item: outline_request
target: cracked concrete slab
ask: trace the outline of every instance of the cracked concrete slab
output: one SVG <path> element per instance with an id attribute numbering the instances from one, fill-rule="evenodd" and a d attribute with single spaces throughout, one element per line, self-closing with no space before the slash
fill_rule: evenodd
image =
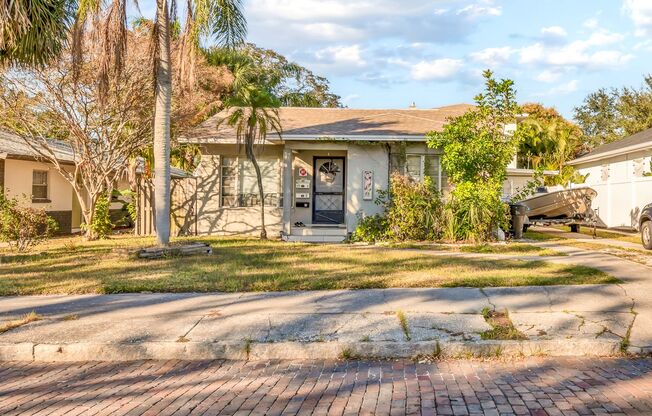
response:
<path id="1" fill-rule="evenodd" d="M 241 316 L 212 316 L 203 318 L 197 325 L 187 332 L 186 338 L 191 341 L 196 342 L 239 341 L 244 341 L 249 340 L 257 342 L 267 342 L 270 334 L 270 322 L 268 314 L 258 314 L 252 313 Z"/>
<path id="2" fill-rule="evenodd" d="M 490 330 L 491 326 L 486 322 L 482 315 L 474 314 L 450 314 L 432 313 L 428 314 L 422 313 L 409 313 L 405 315 L 408 323 L 409 332 L 412 340 L 417 341 L 443 340 L 448 341 L 462 341 L 481 340 L 480 334 L 485 331 Z"/>
<path id="3" fill-rule="evenodd" d="M 136 343 L 152 341 L 175 341 L 191 329 L 201 317 L 190 315 L 177 315 L 166 319 L 146 317 L 136 317 L 120 319 L 107 319 L 103 316 L 96 317 L 88 316 L 72 320 L 62 320 L 47 318 L 11 330 L 0 335 L 0 343 L 20 343 L 24 342 L 43 343 L 64 343 L 87 342 L 110 343 Z"/>
<path id="4" fill-rule="evenodd" d="M 615 339 L 622 340 L 632 319 L 632 315 L 628 313 L 611 313 L 607 314 L 599 313 L 584 314 L 576 313 L 554 312 L 550 313 L 511 313 L 510 317 L 515 327 L 530 339 L 537 340 L 546 340 L 562 338 L 571 339 L 579 339 L 583 338 L 594 339 Z"/>
<path id="5" fill-rule="evenodd" d="M 545 287 L 499 287 L 497 288 L 484 288 L 483 292 L 488 296 L 490 303 L 494 306 L 496 310 L 503 310 L 525 312 L 551 312 L 550 297 Z"/>
<path id="6" fill-rule="evenodd" d="M 632 305 L 632 300 L 619 285 L 584 285 L 580 286 L 550 286 L 546 288 L 550 298 L 551 311 L 585 311 L 608 312 L 630 312 Z"/>
<path id="7" fill-rule="evenodd" d="M 338 340 L 349 342 L 376 342 L 387 341 L 396 342 L 405 340 L 403 331 L 395 314 L 373 313 L 367 313 L 352 315 L 342 328 L 339 329 L 336 335 Z"/>
<path id="8" fill-rule="evenodd" d="M 480 313 L 484 307 L 490 306 L 486 298 L 479 289 L 473 288 L 438 288 L 436 289 L 384 289 L 386 302 L 385 300 L 384 310 L 411 312 L 434 313 Z M 376 307 L 375 311 L 379 311 Z"/>

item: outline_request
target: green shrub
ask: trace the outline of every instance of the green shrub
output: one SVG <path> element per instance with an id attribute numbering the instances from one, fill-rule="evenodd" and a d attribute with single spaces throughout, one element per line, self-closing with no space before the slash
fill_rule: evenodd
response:
<path id="1" fill-rule="evenodd" d="M 446 228 L 445 239 L 455 241 L 469 241 L 476 242 L 492 240 L 497 226 L 509 230 L 509 206 L 500 200 L 500 193 L 494 189 L 497 185 L 464 182 L 456 186 L 447 205 L 447 213 L 445 217 L 448 225 Z"/>
<path id="2" fill-rule="evenodd" d="M 417 182 L 406 176 L 395 174 L 391 176 L 390 187 L 390 199 L 387 205 L 387 213 L 386 217 L 388 226 L 387 235 L 390 240 L 396 241 L 417 240 L 436 240 L 441 238 L 443 229 L 443 205 L 441 196 L 432 180 L 427 176 L 422 183 Z"/>
<path id="3" fill-rule="evenodd" d="M 387 220 L 382 214 L 376 214 L 375 215 L 363 217 L 359 216 L 358 224 L 350 239 L 353 242 L 369 242 L 371 243 L 386 240 L 387 236 Z"/>
<path id="4" fill-rule="evenodd" d="M 9 243 L 10 248 L 23 252 L 52 236 L 58 229 L 58 225 L 56 221 L 48 215 L 44 209 L 36 209 L 29 207 L 21 207 L 18 200 L 14 198 L 7 199 L 0 188 L 0 241 Z"/>
<path id="5" fill-rule="evenodd" d="M 356 241 L 374 242 L 383 240 L 398 241 L 414 240 L 419 241 L 440 239 L 443 233 L 443 205 L 440 193 L 435 185 L 429 177 L 425 178 L 423 183 L 417 182 L 406 176 L 395 174 L 390 178 L 390 191 L 381 191 L 376 203 L 383 206 L 386 210 L 384 215 L 377 214 L 359 219 L 358 226 L 352 235 L 351 240 Z"/>
<path id="6" fill-rule="evenodd" d="M 92 221 L 90 225 L 85 225 L 90 231 L 89 239 L 105 239 L 111 234 L 113 227 L 110 216 L 110 203 L 109 199 L 104 195 L 99 197 L 95 205 L 95 210 Z"/>
<path id="7" fill-rule="evenodd" d="M 428 133 L 428 146 L 443 150 L 442 165 L 454 187 L 446 207 L 445 220 L 445 234 L 447 239 L 456 240 L 484 241 L 493 239 L 495 231 L 500 227 L 504 229 L 508 228 L 509 212 L 506 204 L 501 201 L 502 185 L 507 176 L 507 166 L 516 153 L 520 138 L 506 131 L 505 126 L 515 122 L 521 110 L 516 102 L 513 81 L 505 79 L 495 80 L 491 71 L 484 71 L 486 89 L 475 97 L 476 106 L 460 116 L 450 119 L 442 131 L 435 131 Z"/>

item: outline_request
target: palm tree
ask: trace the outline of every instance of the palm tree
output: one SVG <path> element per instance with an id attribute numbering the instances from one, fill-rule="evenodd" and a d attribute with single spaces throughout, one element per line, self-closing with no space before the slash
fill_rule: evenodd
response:
<path id="1" fill-rule="evenodd" d="M 229 111 L 227 116 L 222 121 L 235 129 L 238 143 L 244 144 L 246 156 L 253 165 L 257 179 L 261 211 L 261 239 L 267 239 L 267 234 L 265 226 L 265 198 L 260 168 L 257 161 L 254 148 L 257 143 L 263 145 L 269 132 L 273 131 L 281 137 L 282 128 L 280 122 L 278 111 L 279 103 L 275 97 L 266 91 L 258 89 L 252 86 L 248 86 L 239 91 L 234 97 L 227 99 L 225 106 Z"/>
<path id="2" fill-rule="evenodd" d="M 158 244 L 168 246 L 170 234 L 170 121 L 172 88 L 170 40 L 172 25 L 177 23 L 176 14 L 176 0 L 156 0 L 156 17 L 153 27 L 154 43 L 153 54 L 155 86 L 154 149 L 155 221 Z M 179 50 L 179 68 L 180 86 L 183 91 L 194 84 L 195 63 L 201 40 L 212 37 L 221 45 L 231 47 L 242 42 L 246 34 L 246 22 L 242 10 L 242 0 L 186 0 L 186 19 L 181 36 L 181 46 Z M 111 0 L 107 2 L 92 0 L 79 0 L 79 8 L 73 32 L 73 47 L 77 57 L 77 62 L 81 62 L 82 43 L 85 38 L 84 33 L 89 27 L 97 35 L 90 38 L 97 40 L 102 51 L 103 69 L 98 75 L 100 88 L 107 85 L 111 77 L 119 76 L 123 65 L 127 42 L 127 31 L 126 0 Z"/>
<path id="3" fill-rule="evenodd" d="M 0 66 L 7 65 L 40 66 L 57 56 L 67 44 L 69 29 L 74 19 L 75 11 L 75 0 L 46 0 L 12 1 L 2 0 L 0 4 Z"/>

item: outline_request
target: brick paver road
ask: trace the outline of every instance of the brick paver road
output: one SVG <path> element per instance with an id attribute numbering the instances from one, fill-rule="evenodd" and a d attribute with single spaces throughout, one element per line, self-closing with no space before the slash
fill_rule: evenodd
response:
<path id="1" fill-rule="evenodd" d="M 652 359 L 544 359 L 540 358 L 513 362 L 449 361 L 430 363 L 415 363 L 407 361 L 353 361 L 341 362 L 319 361 L 238 361 L 183 362 L 179 361 L 146 361 L 123 363 L 90 362 L 65 364 L 0 363 L 0 415 L 25 414 L 54 415 L 94 414 L 133 415 L 255 414 L 261 415 L 298 414 L 332 415 L 351 414 L 383 415 L 424 414 L 458 415 L 487 414 L 580 415 L 603 414 L 652 415 Z"/>

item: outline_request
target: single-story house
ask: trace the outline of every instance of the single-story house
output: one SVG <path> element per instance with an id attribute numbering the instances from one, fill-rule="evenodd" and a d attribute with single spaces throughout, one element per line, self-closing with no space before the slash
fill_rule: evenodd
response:
<path id="1" fill-rule="evenodd" d="M 652 129 L 648 129 L 618 141 L 603 145 L 584 155 L 568 163 L 576 168 L 581 175 L 588 175 L 584 184 L 597 191 L 597 196 L 593 203 L 593 208 L 597 210 L 599 220 L 598 225 L 611 228 L 624 228 L 637 229 L 639 217 L 643 207 L 652 202 Z"/>
<path id="2" fill-rule="evenodd" d="M 81 208 L 70 184 L 57 170 L 52 164 L 45 160 L 19 137 L 13 134 L 0 130 L 0 189 L 8 198 L 16 198 L 24 204 L 32 208 L 43 209 L 59 223 L 59 233 L 69 233 L 79 231 L 82 220 Z M 60 164 L 73 170 L 74 166 L 73 154 L 65 144 L 51 146 L 56 152 L 56 156 Z"/>
<path id="3" fill-rule="evenodd" d="M 48 215 L 55 219 L 59 226 L 58 234 L 67 234 L 80 232 L 83 219 L 81 208 L 77 197 L 71 185 L 50 162 L 28 145 L 24 139 L 10 132 L 0 130 L 0 190 L 7 198 L 15 198 L 25 206 L 38 209 L 45 209 Z M 74 171 L 75 164 L 74 153 L 69 145 L 64 142 L 56 140 L 49 140 L 49 147 L 53 150 L 60 165 L 67 170 Z M 121 224 L 128 218 L 122 201 L 114 200 L 110 207 L 112 220 L 116 224 Z M 126 178 L 118 182 L 116 189 L 125 189 L 129 187 Z"/>
<path id="4" fill-rule="evenodd" d="M 269 235 L 279 235 L 289 241 L 340 241 L 356 228 L 359 218 L 380 213 L 383 209 L 374 202 L 380 191 L 387 189 L 391 172 L 396 171 L 421 181 L 428 175 L 444 194 L 449 187 L 445 172 L 441 166 L 441 150 L 427 147 L 425 134 L 430 131 L 441 131 L 449 118 L 461 115 L 472 107 L 466 103 L 438 108 L 426 109 L 359 109 L 337 108 L 279 108 L 279 116 L 283 131 L 280 137 L 270 132 L 264 145 L 258 146 L 258 161 L 262 169 L 266 209 L 266 223 Z M 243 146 L 238 146 L 235 130 L 222 121 L 229 112 L 223 111 L 210 118 L 184 137 L 181 141 L 201 145 L 202 160 L 194 174 L 196 178 L 197 220 L 196 229 L 199 234 L 254 234 L 260 231 L 259 199 L 255 172 L 245 155 Z M 514 191 L 515 186 L 523 184 L 531 177 L 532 171 L 524 172 L 511 166 L 509 182 L 505 186 L 505 193 Z"/>

